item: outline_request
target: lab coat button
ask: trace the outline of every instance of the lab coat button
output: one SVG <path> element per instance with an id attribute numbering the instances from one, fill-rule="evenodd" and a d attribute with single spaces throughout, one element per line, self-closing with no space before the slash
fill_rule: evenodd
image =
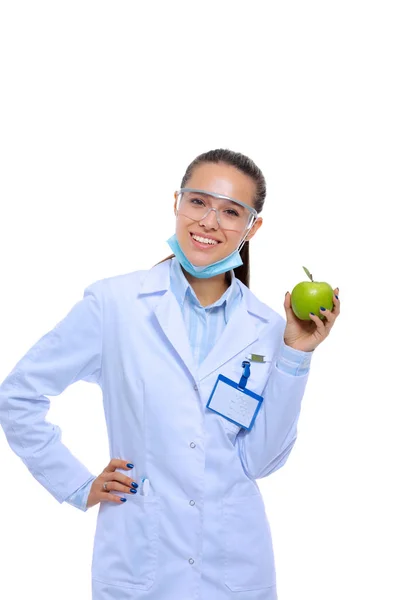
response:
<path id="1" fill-rule="evenodd" d="M 191 442 L 190 445 L 191 448 L 193 448 L 197 445 L 193 442 Z"/>
<path id="2" fill-rule="evenodd" d="M 191 564 L 195 563 L 194 562 L 194 561 L 191 557 L 188 562 Z"/>
<path id="3" fill-rule="evenodd" d="M 191 506 L 195 505 L 195 501 L 191 500 L 190 499 L 190 504 Z"/>
<path id="4" fill-rule="evenodd" d="M 198 387 L 196 384 L 193 386 L 195 391 L 198 391 Z"/>

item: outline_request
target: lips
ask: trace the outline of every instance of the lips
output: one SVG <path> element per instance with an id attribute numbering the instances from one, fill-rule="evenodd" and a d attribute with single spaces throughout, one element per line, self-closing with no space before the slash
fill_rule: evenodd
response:
<path id="1" fill-rule="evenodd" d="M 189 232 L 191 236 L 192 238 L 194 234 L 195 235 L 198 237 L 201 237 L 205 239 L 209 239 L 218 243 L 221 241 L 211 236 L 202 234 L 203 233 Z"/>
<path id="2" fill-rule="evenodd" d="M 195 249 L 200 249 L 203 251 L 211 251 L 211 249 L 215 249 L 216 247 L 220 242 L 209 236 L 205 236 L 197 234 L 190 233 L 190 238 L 193 245 Z M 218 243 L 211 244 L 213 243 L 203 243 L 198 241 L 194 239 L 193 235 L 214 240 Z"/>

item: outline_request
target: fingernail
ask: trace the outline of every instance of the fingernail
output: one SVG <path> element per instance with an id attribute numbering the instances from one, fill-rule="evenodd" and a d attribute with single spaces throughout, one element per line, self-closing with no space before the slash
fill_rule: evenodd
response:
<path id="1" fill-rule="evenodd" d="M 122 502 L 126 502 L 126 498 L 120 498 L 121 503 Z"/>
<path id="2" fill-rule="evenodd" d="M 129 468 L 133 468 L 135 466 L 133 464 L 129 463 L 128 462 L 126 466 Z"/>
<path id="3" fill-rule="evenodd" d="M 314 316 L 316 315 L 312 312 L 309 313 Z"/>
<path id="4" fill-rule="evenodd" d="M 136 489 L 130 489 L 131 494 L 132 493 L 135 493 L 136 495 L 137 491 Z"/>
<path id="5" fill-rule="evenodd" d="M 131 485 L 131 487 L 135 488 L 135 490 L 138 486 L 139 485 L 135 482 L 134 481 Z"/>
<path id="6" fill-rule="evenodd" d="M 338 295 L 335 295 L 336 299 L 338 299 Z"/>
<path id="7" fill-rule="evenodd" d="M 327 310 L 323 307 L 320 307 L 321 312 L 322 311 L 323 311 Z"/>

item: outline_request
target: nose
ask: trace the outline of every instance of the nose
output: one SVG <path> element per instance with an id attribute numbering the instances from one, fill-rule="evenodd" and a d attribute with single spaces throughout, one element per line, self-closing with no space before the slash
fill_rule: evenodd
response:
<path id="1" fill-rule="evenodd" d="M 219 229 L 219 222 L 217 213 L 217 209 L 211 207 L 204 216 L 199 222 L 199 223 L 204 225 L 207 228 Z"/>

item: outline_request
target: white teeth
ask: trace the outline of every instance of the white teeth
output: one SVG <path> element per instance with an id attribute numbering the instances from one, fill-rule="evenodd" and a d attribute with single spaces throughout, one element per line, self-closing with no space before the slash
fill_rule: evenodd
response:
<path id="1" fill-rule="evenodd" d="M 205 238 L 192 234 L 192 237 L 197 241 L 201 243 L 209 244 L 211 245 L 215 245 L 218 243 L 217 241 L 206 238 Z"/>

